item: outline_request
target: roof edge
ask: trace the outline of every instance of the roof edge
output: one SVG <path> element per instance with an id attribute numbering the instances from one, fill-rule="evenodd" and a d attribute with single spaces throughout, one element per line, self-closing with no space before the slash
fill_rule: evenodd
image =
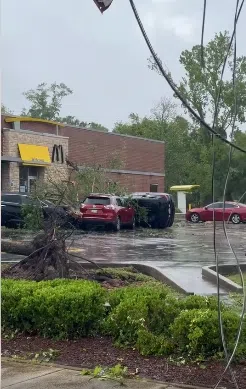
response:
<path id="1" fill-rule="evenodd" d="M 32 134 L 37 135 L 51 137 L 66 139 L 69 139 L 69 137 L 60 135 L 53 134 L 46 132 L 37 132 L 33 130 L 19 129 L 6 128 L 2 128 L 2 131 L 7 131 L 17 133 L 17 132 L 26 133 L 32 135 Z"/>
<path id="2" fill-rule="evenodd" d="M 79 130 L 89 131 L 102 133 L 108 135 L 112 135 L 124 137 L 136 139 L 138 139 L 151 142 L 165 144 L 165 141 L 163 141 L 147 138 L 135 136 L 132 135 L 115 133 L 111 131 L 106 132 L 101 130 L 90 128 L 74 126 L 75 125 L 66 125 L 63 127 L 74 128 L 75 128 Z"/>
<path id="3" fill-rule="evenodd" d="M 36 118 L 25 116 L 12 116 L 6 115 L 9 116 L 4 118 L 6 119 L 4 119 L 6 123 L 21 122 L 38 122 L 42 123 L 49 124 L 57 125 L 63 127 L 65 126 L 64 123 L 61 123 L 51 120 Z"/>

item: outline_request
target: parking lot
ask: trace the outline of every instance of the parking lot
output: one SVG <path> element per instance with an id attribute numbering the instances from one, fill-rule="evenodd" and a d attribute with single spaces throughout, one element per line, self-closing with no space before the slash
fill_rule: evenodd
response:
<path id="1" fill-rule="evenodd" d="M 70 242 L 74 254 L 82 255 L 93 261 L 103 262 L 134 263 L 139 262 L 155 266 L 162 270 L 166 275 L 179 284 L 189 292 L 200 293 L 216 293 L 216 288 L 201 278 L 201 267 L 215 263 L 213 245 L 213 227 L 212 223 L 206 223 L 193 225 L 181 222 L 168 229 L 163 230 L 145 229 L 138 229 L 134 231 L 127 230 L 123 230 L 117 233 L 94 232 L 90 232 L 83 234 L 79 231 L 73 234 L 73 241 Z M 227 226 L 230 242 L 240 261 L 246 262 L 245 251 L 246 253 L 246 225 L 230 225 Z M 217 223 L 216 230 L 216 248 L 220 263 L 235 263 L 235 260 L 226 240 L 221 223 Z"/>
<path id="2" fill-rule="evenodd" d="M 204 266 L 214 262 L 213 245 L 213 227 L 211 223 L 207 224 L 203 223 L 196 225 L 182 223 L 182 225 L 175 225 L 171 228 L 163 230 L 147 229 L 138 229 L 135 231 L 123 230 L 117 233 L 92 232 L 82 236 L 78 233 L 73 235 L 74 241 L 74 245 L 83 249 L 88 258 L 99 261 L 142 261 L 160 262 L 169 266 L 186 265 L 188 266 L 197 264 Z M 233 247 L 241 258 L 246 251 L 246 225 L 238 225 L 240 226 L 229 225 L 227 228 L 229 238 Z M 227 262 L 232 256 L 223 232 L 222 224 L 218 223 L 216 229 L 216 245 L 221 262 Z"/>

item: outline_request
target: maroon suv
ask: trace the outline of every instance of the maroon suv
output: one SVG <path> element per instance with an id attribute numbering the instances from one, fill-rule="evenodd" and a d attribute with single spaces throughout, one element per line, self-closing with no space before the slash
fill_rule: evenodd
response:
<path id="1" fill-rule="evenodd" d="M 81 222 L 82 228 L 90 225 L 110 227 L 114 229 L 115 231 L 119 231 L 123 226 L 127 226 L 133 229 L 135 228 L 135 212 L 133 208 L 124 205 L 123 199 L 119 197 L 113 195 L 99 194 L 91 194 L 85 199 L 81 205 L 80 209 L 81 215 Z"/>

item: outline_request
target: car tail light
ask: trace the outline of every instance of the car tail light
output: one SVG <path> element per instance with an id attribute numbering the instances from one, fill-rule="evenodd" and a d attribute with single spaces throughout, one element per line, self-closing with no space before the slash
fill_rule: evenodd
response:
<path id="1" fill-rule="evenodd" d="M 80 207 L 80 212 L 83 212 L 83 209 L 87 208 L 86 207 L 86 205 L 82 203 Z"/>

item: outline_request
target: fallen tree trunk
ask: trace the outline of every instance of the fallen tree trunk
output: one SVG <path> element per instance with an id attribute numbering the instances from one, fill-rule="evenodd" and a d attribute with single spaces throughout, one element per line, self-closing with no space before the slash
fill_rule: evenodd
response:
<path id="1" fill-rule="evenodd" d="M 8 250 L 9 253 L 18 253 L 26 256 L 22 260 L 9 268 L 5 269 L 2 273 L 2 277 L 8 276 L 16 278 L 26 278 L 39 281 L 44 279 L 57 278 L 57 277 L 66 278 L 69 276 L 69 260 L 66 251 L 65 241 L 62 237 L 58 239 L 55 236 L 55 229 L 53 232 L 39 233 L 30 243 L 5 241 L 2 246 L 2 250 Z"/>
<path id="2" fill-rule="evenodd" d="M 31 254 L 34 250 L 33 246 L 31 242 L 18 242 L 1 239 L 1 251 L 3 252 L 21 255 L 27 256 Z"/>
<path id="3" fill-rule="evenodd" d="M 92 276 L 83 268 L 82 264 L 72 259 L 66 249 L 66 243 L 63 235 L 56 238 L 55 234 L 47 233 L 40 233 L 34 238 L 32 242 L 15 242 L 7 240 L 2 240 L 2 251 L 9 253 L 26 256 L 21 261 L 2 271 L 2 278 L 19 278 L 30 279 L 38 281 L 57 278 L 77 278 L 77 277 L 97 280 L 102 283 L 101 276 L 94 275 Z M 92 261 L 76 255 L 71 255 L 93 264 L 97 268 L 103 269 Z M 110 283 L 110 277 L 105 274 L 104 281 L 106 280 Z"/>

